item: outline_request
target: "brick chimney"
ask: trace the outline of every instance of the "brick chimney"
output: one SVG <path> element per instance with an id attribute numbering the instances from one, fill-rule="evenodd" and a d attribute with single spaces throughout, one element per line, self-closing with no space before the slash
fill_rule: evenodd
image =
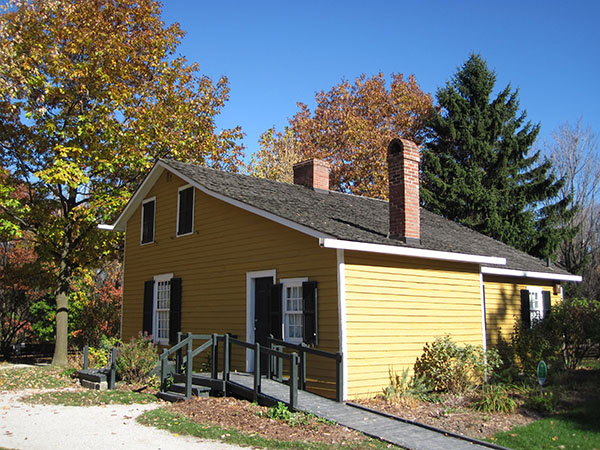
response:
<path id="1" fill-rule="evenodd" d="M 417 145 L 412 141 L 396 138 L 389 143 L 387 156 L 389 180 L 389 237 L 402 240 L 407 243 L 420 244 L 420 223 L 419 170 L 420 157 Z"/>
<path id="2" fill-rule="evenodd" d="M 293 166 L 294 178 L 293 180 L 294 184 L 302 185 L 317 190 L 329 191 L 329 178 L 330 164 L 324 160 L 316 159 L 312 159 L 298 163 Z"/>

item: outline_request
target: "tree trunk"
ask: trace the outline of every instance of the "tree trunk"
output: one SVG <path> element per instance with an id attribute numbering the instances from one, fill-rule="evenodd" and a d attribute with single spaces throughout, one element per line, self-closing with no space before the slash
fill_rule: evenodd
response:
<path id="1" fill-rule="evenodd" d="M 68 347 L 68 293 L 63 289 L 59 290 L 63 292 L 58 292 L 56 296 L 56 336 L 54 353 L 52 361 L 52 365 L 61 366 L 66 366 L 68 363 L 67 355 Z"/>
<path id="2" fill-rule="evenodd" d="M 53 354 L 52 365 L 61 366 L 66 366 L 68 363 L 67 355 L 68 349 L 68 300 L 70 288 L 70 276 L 72 272 L 67 259 L 68 249 L 64 249 L 60 263 L 56 295 L 56 335 L 54 355 Z"/>

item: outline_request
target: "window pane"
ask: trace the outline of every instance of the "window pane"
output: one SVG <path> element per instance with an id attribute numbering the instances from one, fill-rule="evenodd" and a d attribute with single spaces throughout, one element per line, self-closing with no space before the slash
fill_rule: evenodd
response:
<path id="1" fill-rule="evenodd" d="M 193 212 L 193 186 L 184 190 L 179 191 L 179 206 L 178 229 L 178 235 L 185 234 L 192 232 Z"/>
<path id="2" fill-rule="evenodd" d="M 287 286 L 285 290 L 285 331 L 286 339 L 301 340 L 303 336 L 303 326 L 302 303 L 302 285 L 297 285 L 295 286 Z"/>
<path id="3" fill-rule="evenodd" d="M 156 337 L 159 339 L 169 339 L 169 320 L 170 298 L 170 290 L 171 286 L 170 281 L 160 281 L 157 283 L 156 302 Z"/>
<path id="4" fill-rule="evenodd" d="M 141 242 L 146 243 L 153 242 L 154 238 L 154 216 L 155 202 L 151 201 L 143 204 L 142 211 L 142 219 L 143 223 L 142 230 L 142 238 Z"/>

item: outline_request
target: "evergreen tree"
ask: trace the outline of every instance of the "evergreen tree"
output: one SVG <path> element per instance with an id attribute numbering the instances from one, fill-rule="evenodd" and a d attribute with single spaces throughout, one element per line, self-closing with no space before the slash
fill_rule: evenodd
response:
<path id="1" fill-rule="evenodd" d="M 528 155 L 541 127 L 526 121 L 526 112 L 519 112 L 518 90 L 511 91 L 510 84 L 492 100 L 491 96 L 496 80 L 495 72 L 490 70 L 480 55 L 472 54 L 448 83 L 437 91 L 437 99 L 441 108 L 434 113 L 429 125 L 432 135 L 423 153 L 423 179 L 421 194 L 423 207 L 538 257 L 552 258 L 567 231 L 560 226 L 571 213 L 569 197 L 558 201 L 557 196 L 564 182 L 553 175 L 550 162 L 546 159 L 540 161 L 540 151 Z"/>

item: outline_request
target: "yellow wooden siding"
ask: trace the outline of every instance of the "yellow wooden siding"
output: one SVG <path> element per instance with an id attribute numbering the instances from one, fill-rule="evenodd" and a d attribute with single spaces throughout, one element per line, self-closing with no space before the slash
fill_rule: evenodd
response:
<path id="1" fill-rule="evenodd" d="M 335 352 L 339 350 L 336 257 L 335 250 L 319 248 L 318 240 L 206 195 L 195 190 L 194 234 L 176 238 L 176 224 L 178 188 L 185 185 L 184 181 L 165 171 L 146 197 L 156 196 L 155 243 L 140 246 L 141 207 L 136 211 L 127 223 L 124 280 L 122 332 L 125 340 L 137 334 L 142 326 L 144 281 L 152 279 L 156 275 L 170 273 L 182 279 L 182 331 L 197 333 L 231 333 L 246 340 L 246 272 L 276 269 L 277 279 L 307 277 L 318 282 L 319 349 Z M 236 347 L 233 358 L 234 368 L 244 370 L 244 352 Z"/>
<path id="2" fill-rule="evenodd" d="M 483 344 L 483 338 L 479 269 L 477 265 L 345 251 L 348 381 L 348 394 L 350 398 L 369 396 L 379 393 L 389 384 L 389 369 L 399 372 L 406 368 L 412 369 L 416 358 L 422 354 L 424 344 L 448 333 L 458 343 Z"/>
<path id="3" fill-rule="evenodd" d="M 512 333 L 515 320 L 521 316 L 521 291 L 531 286 L 540 287 L 545 291 L 551 292 L 551 303 L 554 304 L 560 300 L 560 294 L 554 295 L 554 282 L 550 280 L 543 280 L 490 275 L 484 275 L 485 300 L 486 308 L 486 327 L 488 342 L 489 345 L 496 345 L 501 340 L 509 340 Z"/>

